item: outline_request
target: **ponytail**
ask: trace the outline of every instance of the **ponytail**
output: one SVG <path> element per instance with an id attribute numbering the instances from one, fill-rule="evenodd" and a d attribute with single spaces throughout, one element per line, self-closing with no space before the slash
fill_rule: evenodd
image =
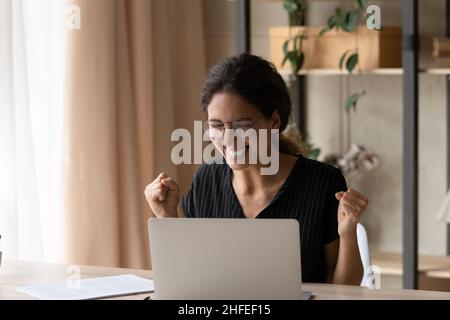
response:
<path id="1" fill-rule="evenodd" d="M 300 137 L 297 134 L 288 132 L 284 132 L 280 134 L 279 139 L 279 149 L 280 153 L 286 154 L 299 157 L 297 156 L 305 155 L 305 148 L 302 142 Z"/>

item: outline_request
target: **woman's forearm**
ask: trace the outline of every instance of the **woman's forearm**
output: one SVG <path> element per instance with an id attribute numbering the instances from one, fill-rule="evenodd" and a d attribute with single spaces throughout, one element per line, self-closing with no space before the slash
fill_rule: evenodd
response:
<path id="1" fill-rule="evenodd" d="M 357 241 L 356 230 L 354 235 L 350 235 L 345 237 L 341 237 L 339 244 L 339 252 L 337 261 L 335 269 L 333 275 L 332 279 L 332 283 L 337 284 L 356 285 L 360 285 L 364 272 Z"/>

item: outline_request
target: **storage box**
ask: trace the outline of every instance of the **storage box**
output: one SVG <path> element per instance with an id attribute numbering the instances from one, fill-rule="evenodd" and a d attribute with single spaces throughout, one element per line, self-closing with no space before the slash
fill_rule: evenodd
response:
<path id="1" fill-rule="evenodd" d="M 402 39 L 401 27 L 385 27 L 381 30 L 371 30 L 364 26 L 359 26 L 351 33 L 333 30 L 328 32 L 321 36 L 319 34 L 323 27 L 274 27 L 269 29 L 270 45 L 270 59 L 278 69 L 290 69 L 288 61 L 283 68 L 280 67 L 284 57 L 283 50 L 283 43 L 289 38 L 306 31 L 307 38 L 303 44 L 303 49 L 305 53 L 305 61 L 303 69 L 323 68 L 326 69 L 338 69 L 341 56 L 348 50 L 354 50 L 358 45 L 359 49 L 359 67 L 363 70 L 368 70 L 378 68 L 400 68 L 402 65 L 402 53 L 401 51 Z"/>

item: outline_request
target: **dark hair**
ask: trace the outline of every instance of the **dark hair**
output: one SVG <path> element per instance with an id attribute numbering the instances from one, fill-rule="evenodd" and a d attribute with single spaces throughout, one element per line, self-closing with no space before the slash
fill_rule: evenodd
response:
<path id="1" fill-rule="evenodd" d="M 209 105 L 214 95 L 221 92 L 229 92 L 237 95 L 256 107 L 268 119 L 272 117 L 274 111 L 277 111 L 280 117 L 280 152 L 297 156 L 303 153 L 301 141 L 298 135 L 283 133 L 287 126 L 291 112 L 291 101 L 287 87 L 285 82 L 273 64 L 260 57 L 253 55 L 244 53 L 239 55 L 230 57 L 219 63 L 210 70 L 206 81 L 202 89 L 201 104 L 202 110 L 206 112 Z"/>

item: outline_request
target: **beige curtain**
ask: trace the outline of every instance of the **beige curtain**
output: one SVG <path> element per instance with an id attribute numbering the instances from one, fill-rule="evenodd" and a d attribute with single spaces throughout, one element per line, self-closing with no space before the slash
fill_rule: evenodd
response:
<path id="1" fill-rule="evenodd" d="M 194 166 L 174 166 L 170 159 L 171 148 L 170 133 L 176 128 L 193 128 L 193 121 L 201 118 L 199 107 L 199 94 L 205 71 L 201 0 L 76 0 L 72 2 L 81 8 L 81 30 L 68 31 L 68 70 L 66 107 L 65 164 L 65 200 L 67 253 L 66 258 L 69 263 L 140 268 L 151 267 L 147 231 L 147 219 L 151 214 L 144 197 L 144 187 L 161 171 L 165 171 L 179 182 L 183 193 L 189 188 Z"/>

